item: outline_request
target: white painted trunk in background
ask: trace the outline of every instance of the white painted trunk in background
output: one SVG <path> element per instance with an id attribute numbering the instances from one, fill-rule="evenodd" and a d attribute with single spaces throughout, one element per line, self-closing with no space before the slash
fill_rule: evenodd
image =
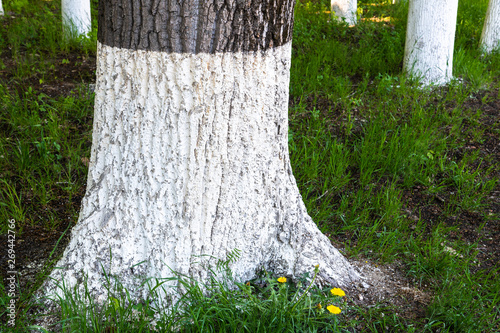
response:
<path id="1" fill-rule="evenodd" d="M 320 281 L 345 287 L 359 277 L 346 260 L 319 230 L 307 213 L 292 173 L 288 149 L 288 96 L 291 43 L 262 52 L 203 54 L 172 54 L 148 51 L 135 51 L 98 45 L 98 59 L 93 139 L 87 189 L 79 220 L 72 232 L 71 241 L 57 266 L 67 268 L 51 273 L 56 279 L 61 273 L 71 286 L 81 279 L 81 271 L 87 273 L 90 290 L 98 295 L 103 293 L 101 264 L 109 273 L 119 276 L 127 287 L 139 297 L 144 296 L 145 290 L 138 287 L 137 276 L 152 277 L 170 277 L 171 269 L 201 280 L 207 277 L 207 270 L 199 264 L 197 255 L 209 255 L 224 259 L 234 248 L 242 251 L 241 259 L 231 267 L 238 280 L 245 281 L 256 277 L 256 272 L 263 268 L 282 275 L 296 276 L 313 271 L 316 264 L 320 265 Z M 113 251 L 110 265 L 109 249 Z"/>
<path id="2" fill-rule="evenodd" d="M 346 22 L 350 25 L 355 25 L 357 22 L 357 0 L 331 0 L 331 10 L 332 14 L 334 13 L 340 19 L 344 18 Z"/>
<path id="3" fill-rule="evenodd" d="M 0 0 L 0 16 L 3 16 L 4 15 L 4 11 L 2 3 L 2 0 Z"/>
<path id="4" fill-rule="evenodd" d="M 490 0 L 488 7 L 481 37 L 481 46 L 485 52 L 489 53 L 500 48 L 500 0 Z"/>
<path id="5" fill-rule="evenodd" d="M 442 0 L 438 1 L 418 0 L 414 0 L 409 2 L 409 9 L 404 58 L 404 69 L 407 73 L 421 78 L 422 84 L 435 84 L 440 85 L 445 84 L 451 80 L 452 76 L 454 39 L 455 35 L 458 4 L 458 0 Z"/>
<path id="6" fill-rule="evenodd" d="M 91 13 L 90 0 L 62 0 L 61 4 L 63 27 L 65 33 L 72 36 L 77 35 L 87 35 L 91 30 Z"/>

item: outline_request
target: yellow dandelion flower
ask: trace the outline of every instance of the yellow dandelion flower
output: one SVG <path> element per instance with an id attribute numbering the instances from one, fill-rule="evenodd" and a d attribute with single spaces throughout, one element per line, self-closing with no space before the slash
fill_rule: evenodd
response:
<path id="1" fill-rule="evenodd" d="M 339 314 L 341 313 L 341 309 L 339 307 L 331 305 L 327 306 L 327 309 L 330 313 L 335 314 Z"/>
<path id="2" fill-rule="evenodd" d="M 285 283 L 287 280 L 285 277 L 281 277 L 276 280 L 280 283 Z"/>
<path id="3" fill-rule="evenodd" d="M 342 289 L 338 288 L 335 288 L 331 289 L 331 294 L 334 296 L 338 296 L 342 297 L 345 296 L 345 292 Z"/>

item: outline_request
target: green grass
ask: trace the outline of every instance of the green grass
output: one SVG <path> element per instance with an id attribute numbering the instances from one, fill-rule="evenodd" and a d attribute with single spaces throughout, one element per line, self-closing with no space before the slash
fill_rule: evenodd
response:
<path id="1" fill-rule="evenodd" d="M 257 281 L 231 289 L 231 274 L 220 267 L 214 268 L 214 278 L 201 285 L 181 276 L 175 277 L 188 291 L 171 312 L 163 309 L 155 291 L 161 290 L 161 281 L 152 281 L 151 298 L 139 304 L 132 304 L 118 281 L 110 278 L 108 301 L 98 306 L 88 294 L 64 289 L 66 300 L 60 299 L 62 324 L 66 331 L 101 332 L 151 330 L 153 317 L 162 331 L 213 332 L 343 331 L 350 328 L 367 332 L 492 332 L 500 330 L 500 287 L 497 264 L 487 269 L 478 266 L 480 235 L 472 242 L 462 236 L 458 216 L 473 214 L 478 219 L 477 232 L 499 219 L 491 210 L 490 196 L 499 188 L 500 167 L 495 156 L 467 147 L 482 145 L 492 136 L 500 136 L 498 121 L 486 123 L 479 107 L 499 98 L 500 53 L 483 56 L 477 48 L 488 1 L 460 0 L 454 60 L 454 77 L 461 78 L 442 88 L 424 89 L 401 74 L 406 24 L 406 1 L 394 7 L 389 1 L 358 2 L 364 19 L 376 16 L 391 17 L 389 24 L 362 20 L 354 28 L 335 21 L 326 13 L 329 1 L 301 2 L 297 3 L 292 59 L 289 145 L 293 170 L 309 213 L 320 228 L 338 242 L 342 242 L 349 257 L 367 258 L 379 264 L 399 262 L 414 285 L 433 295 L 432 302 L 423 309 L 424 317 L 408 318 L 386 303 L 365 309 L 346 302 L 339 317 L 325 312 L 325 305 L 340 301 L 328 295 L 328 290 L 314 289 L 295 306 L 306 285 L 279 284 L 270 271 Z M 13 11 L 15 17 L 7 16 L 0 28 L 1 71 L 9 72 L 0 83 L 0 231 L 5 235 L 9 219 L 17 220 L 17 237 L 22 238 L 24 228 L 37 225 L 47 230 L 65 230 L 68 220 L 75 220 L 84 191 L 91 140 L 93 96 L 85 84 L 75 86 L 72 93 L 50 96 L 33 88 L 44 83 L 55 85 L 59 82 L 57 67 L 95 55 L 95 28 L 88 38 L 69 40 L 61 38 L 59 3 L 18 0 L 4 3 L 6 12 Z M 46 269 L 33 284 L 20 295 L 17 325 L 25 328 L 30 325 L 31 295 L 46 275 Z M 4 285 L 0 284 L 0 304 L 5 306 L 9 300 Z M 81 73 L 82 80 L 88 83 L 93 74 Z M 4 63 L 6 53 L 11 57 L 12 63 Z"/>
<path id="2" fill-rule="evenodd" d="M 228 267 L 229 261 L 219 261 L 215 267 L 209 268 L 211 274 L 209 280 L 202 284 L 187 277 L 177 274 L 172 278 L 161 280 L 147 280 L 151 297 L 136 305 L 131 301 L 128 291 L 120 283 L 119 279 L 107 277 L 107 301 L 102 304 L 96 303 L 84 285 L 81 290 L 68 290 L 64 285 L 60 285 L 63 295 L 56 300 L 60 307 L 63 332 L 106 332 L 110 330 L 118 332 L 147 332 L 153 329 L 168 332 L 181 328 L 183 332 L 315 332 L 338 331 L 341 326 L 337 317 L 328 311 L 328 305 L 341 306 L 343 311 L 350 311 L 341 296 L 334 295 L 329 288 L 321 289 L 306 282 L 306 277 L 297 284 L 282 281 L 268 272 L 263 272 L 258 279 L 242 284 L 235 282 Z M 164 294 L 172 287 L 165 287 L 172 282 L 179 285 L 185 292 L 181 298 L 165 302 Z M 320 269 L 316 269 L 312 276 L 313 282 Z M 239 256 L 236 250 L 233 254 L 233 260 Z"/>
<path id="3" fill-rule="evenodd" d="M 52 201 L 57 200 L 61 206 L 69 208 L 63 215 L 74 214 L 72 202 L 76 195 L 80 195 L 85 182 L 86 168 L 81 159 L 88 154 L 91 125 L 88 121 L 92 110 L 91 97 L 87 92 L 78 97 L 68 97 L 55 100 L 29 90 L 20 97 L 3 90 L 2 104 L 10 106 L 0 115 L 0 120 L 6 129 L 0 140 L 0 151 L 3 157 L 0 164 L 4 179 L 9 179 L 0 189 L 5 207 L 0 212 L 0 217 L 4 222 L 10 217 L 20 222 L 20 229 L 25 224 L 41 223 L 53 228 L 61 218 L 55 211 L 45 209 Z M 6 233 L 6 224 L 2 221 L 1 228 L 2 233 Z"/>

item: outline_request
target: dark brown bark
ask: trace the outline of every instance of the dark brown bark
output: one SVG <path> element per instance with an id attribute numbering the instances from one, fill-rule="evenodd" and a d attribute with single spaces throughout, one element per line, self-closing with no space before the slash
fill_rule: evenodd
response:
<path id="1" fill-rule="evenodd" d="M 262 50 L 282 45 L 290 41 L 292 37 L 294 0 L 99 0 L 98 37 L 99 42 L 108 46 L 131 49 L 181 53 L 245 52 Z"/>

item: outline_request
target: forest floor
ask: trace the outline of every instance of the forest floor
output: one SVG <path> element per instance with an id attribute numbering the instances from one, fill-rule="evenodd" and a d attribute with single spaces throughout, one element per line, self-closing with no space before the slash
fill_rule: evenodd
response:
<path id="1" fill-rule="evenodd" d="M 471 332 L 480 332 L 484 327 L 500 329 L 500 309 L 498 275 L 500 256 L 500 103 L 498 54 L 488 58 L 476 55 L 468 44 L 474 33 L 458 26 L 457 43 L 462 42 L 462 66 L 457 66 L 458 83 L 420 92 L 400 74 L 405 25 L 396 20 L 378 24 L 365 23 L 353 28 L 330 22 L 329 16 L 320 16 L 314 6 L 297 4 L 291 80 L 289 143 L 294 174 L 309 212 L 320 228 L 362 273 L 363 280 L 346 291 L 351 311 L 346 311 L 348 331 L 419 331 L 459 332 L 472 325 Z M 59 31 L 58 20 L 51 28 L 47 20 L 60 10 L 54 3 L 37 4 L 48 7 L 46 12 L 25 10 L 23 15 L 12 12 L 0 20 L 0 177 L 0 212 L 2 232 L 0 236 L 0 276 L 5 287 L 10 264 L 7 251 L 9 244 L 6 221 L 16 220 L 15 260 L 20 296 L 19 312 L 29 311 L 30 297 L 38 288 L 68 244 L 72 226 L 76 224 L 85 188 L 92 134 L 92 116 L 96 61 L 94 47 L 66 46 L 51 52 L 51 43 L 58 45 L 58 38 L 46 41 L 42 31 Z M 365 5 L 365 13 L 387 17 L 386 5 Z M 401 167 L 394 171 L 386 156 L 402 159 Z M 462 7 L 464 20 L 476 18 Z M 334 147 L 348 157 L 344 159 L 333 155 Z M 0 288 L 0 303 L 7 299 L 4 288 Z M 473 29 L 480 25 L 475 21 L 462 27 Z M 406 128 L 415 125 L 415 138 Z M 475 321 L 475 308 L 482 319 Z M 392 156 L 391 143 L 398 147 Z M 367 172 L 365 162 L 374 168 Z M 397 149 L 405 149 L 398 158 Z M 424 142 L 420 147 L 413 139 Z M 427 127 L 432 135 L 426 136 Z"/>
<path id="2" fill-rule="evenodd" d="M 403 198 L 405 203 L 404 212 L 411 220 L 444 221 L 450 227 L 457 227 L 453 232 L 453 238 L 472 244 L 478 243 L 477 269 L 488 269 L 496 267 L 500 261 L 500 222 L 485 221 L 482 214 L 466 212 L 450 216 L 446 210 L 447 194 L 430 195 L 423 186 L 416 186 L 403 192 Z M 362 256 L 351 262 L 363 273 L 363 281 L 351 289 L 351 300 L 354 304 L 365 307 L 380 305 L 398 308 L 400 314 L 409 319 L 417 320 L 425 318 L 425 311 L 433 296 L 431 291 L 415 287 L 415 283 L 406 274 L 407 267 L 401 262 L 380 264 Z M 30 290 L 45 273 L 49 259 L 59 257 L 69 241 L 70 229 L 76 222 L 75 218 L 69 219 L 65 214 L 67 204 L 62 197 L 61 201 L 53 200 L 46 206 L 46 210 L 61 212 L 61 219 L 65 221 L 52 230 L 36 224 L 24 226 L 22 236 L 16 240 L 16 264 L 19 275 L 20 290 Z M 69 53 L 52 62 L 57 65 L 46 76 L 53 79 L 42 82 L 36 74 L 18 83 L 9 71 L 0 71 L 0 82 L 11 82 L 9 89 L 12 93 L 22 94 L 28 85 L 37 93 L 46 95 L 56 99 L 78 93 L 79 86 L 89 89 L 94 83 L 95 57 Z M 487 131 L 500 123 L 500 94 L 498 90 L 484 92 L 461 106 L 474 113 L 481 111 L 482 116 L 479 120 L 485 129 L 480 141 L 471 138 L 453 153 L 459 158 L 465 154 L 476 152 L 481 156 L 496 157 L 477 167 L 485 170 L 495 164 L 500 165 L 500 138 L 494 133 Z M 499 183 L 489 196 L 487 214 L 500 216 L 500 184 Z M 79 211 L 85 188 L 81 188 L 71 201 L 75 211 Z M 6 253 L 1 253 L 0 258 L 0 271 L 8 271 Z M 329 103 L 321 100 L 307 104 L 309 109 L 328 107 L 320 103 Z M 329 235 L 336 246 L 341 250 L 345 239 Z M 0 235 L 0 248 L 7 248 L 7 235 Z M 14 66 L 10 57 L 3 55 L 2 60 L 8 66 Z M 485 94 L 492 96 L 486 104 L 480 103 Z M 330 114 L 330 117 L 339 118 L 342 114 Z M 294 102 L 292 96 L 289 104 L 293 107 Z M 82 157 L 82 164 L 89 162 Z M 456 251 L 450 247 L 448 251 Z"/>

